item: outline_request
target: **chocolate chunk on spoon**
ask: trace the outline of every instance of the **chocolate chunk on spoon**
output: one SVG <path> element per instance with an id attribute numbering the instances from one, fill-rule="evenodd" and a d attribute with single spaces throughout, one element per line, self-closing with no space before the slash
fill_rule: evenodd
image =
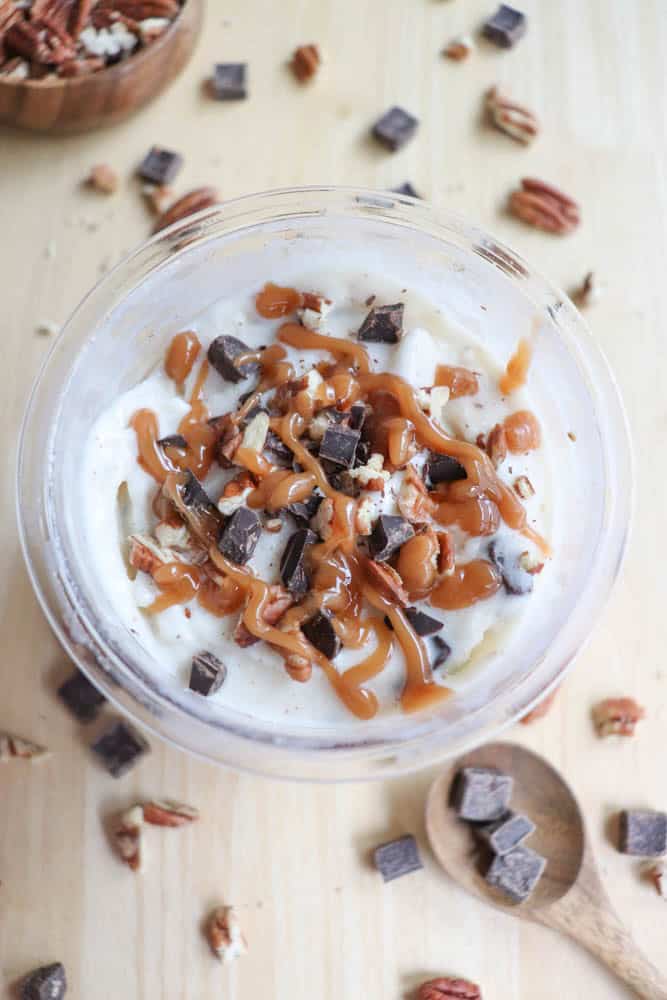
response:
<path id="1" fill-rule="evenodd" d="M 207 357 L 210 363 L 226 381 L 237 383 L 258 372 L 260 368 L 258 361 L 251 361 L 241 364 L 240 359 L 245 355 L 254 353 L 251 348 L 235 337 L 228 335 L 221 335 L 214 339 L 209 348 Z"/>
<path id="2" fill-rule="evenodd" d="M 546 859 L 534 851 L 524 846 L 520 846 L 502 855 L 496 855 L 490 865 L 485 877 L 488 884 L 499 890 L 513 901 L 519 903 L 526 901 L 532 894 L 546 867 Z"/>
<path id="3" fill-rule="evenodd" d="M 471 822 L 488 822 L 501 818 L 508 810 L 513 788 L 513 779 L 494 768 L 465 767 L 459 772 L 454 793 L 454 805 L 459 818 Z"/>
<path id="4" fill-rule="evenodd" d="M 535 824 L 525 815 L 510 812 L 499 820 L 479 829 L 478 836 L 496 855 L 503 855 L 521 845 L 525 839 L 535 832 Z"/>

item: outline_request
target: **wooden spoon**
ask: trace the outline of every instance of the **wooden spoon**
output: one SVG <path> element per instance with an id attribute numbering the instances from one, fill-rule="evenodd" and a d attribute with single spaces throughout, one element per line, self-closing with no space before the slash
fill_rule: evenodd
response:
<path id="1" fill-rule="evenodd" d="M 507 743 L 494 743 L 482 747 L 459 759 L 433 783 L 427 800 L 426 825 L 431 845 L 437 859 L 448 874 L 465 889 L 513 916 L 543 924 L 567 934 L 590 951 L 643 1000 L 667 1000 L 667 980 L 644 956 L 615 912 L 603 886 L 586 832 L 583 816 L 573 792 L 552 766 L 539 756 L 520 746 Z M 450 803 L 453 778 L 465 766 L 495 767 L 515 778 L 512 808 L 529 816 L 538 827 L 529 841 L 530 846 L 548 859 L 546 871 L 529 900 L 519 905 L 513 904 L 486 883 L 479 869 L 475 839 L 468 825 L 458 819 Z"/>

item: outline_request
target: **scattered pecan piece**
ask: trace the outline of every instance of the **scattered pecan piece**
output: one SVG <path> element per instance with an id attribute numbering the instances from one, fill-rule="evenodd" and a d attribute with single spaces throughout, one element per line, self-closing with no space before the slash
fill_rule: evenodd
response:
<path id="1" fill-rule="evenodd" d="M 217 907 L 208 919 L 206 930 L 206 936 L 213 953 L 226 964 L 232 961 L 247 951 L 247 944 L 240 927 L 236 913 L 232 907 Z"/>
<path id="2" fill-rule="evenodd" d="M 308 682 L 312 674 L 312 662 L 307 658 L 298 654 L 290 653 L 285 658 L 285 669 L 289 676 L 295 681 L 302 683 Z"/>
<path id="3" fill-rule="evenodd" d="M 57 68 L 57 76 L 64 78 L 72 78 L 85 76 L 98 71 L 106 66 L 105 58 L 92 56 L 87 58 L 80 57 L 63 63 Z"/>
<path id="4" fill-rule="evenodd" d="M 219 203 L 220 199 L 218 192 L 214 187 L 206 186 L 192 190 L 180 198 L 159 216 L 154 228 L 154 232 L 158 232 L 195 213 Z"/>
<path id="5" fill-rule="evenodd" d="M 386 563 L 368 559 L 365 564 L 366 568 L 366 573 L 371 584 L 381 596 L 402 608 L 409 607 L 409 596 L 397 571 Z"/>
<path id="6" fill-rule="evenodd" d="M 581 285 L 574 289 L 571 296 L 574 303 L 580 308 L 587 308 L 598 302 L 601 295 L 601 288 L 595 277 L 595 273 L 591 271 L 586 274 Z"/>
<path id="7" fill-rule="evenodd" d="M 507 439 L 505 430 L 502 424 L 496 424 L 489 433 L 486 439 L 486 450 L 495 468 L 497 468 L 505 461 L 508 451 Z"/>
<path id="8" fill-rule="evenodd" d="M 660 861 L 652 864 L 644 870 L 644 876 L 651 881 L 660 896 L 667 899 L 667 867 L 664 862 Z"/>
<path id="9" fill-rule="evenodd" d="M 233 457 L 243 438 L 243 433 L 234 420 L 231 414 L 226 414 L 209 422 L 217 436 L 216 451 L 216 457 L 220 465 L 224 468 L 230 468 L 233 463 Z"/>
<path id="10" fill-rule="evenodd" d="M 413 524 L 426 522 L 436 509 L 436 504 L 430 497 L 424 481 L 412 464 L 408 464 L 396 500 L 399 511 L 406 520 Z"/>
<path id="11" fill-rule="evenodd" d="M 485 96 L 485 106 L 491 121 L 499 129 L 521 143 L 528 144 L 539 134 L 539 123 L 536 117 L 529 109 L 501 94 L 496 87 L 492 87 Z"/>
<path id="12" fill-rule="evenodd" d="M 105 194 L 112 194 L 117 190 L 119 181 L 117 173 L 111 167 L 106 164 L 99 164 L 92 167 L 90 172 L 86 180 L 86 185 L 96 191 Z"/>
<path id="13" fill-rule="evenodd" d="M 263 621 L 270 626 L 275 626 L 286 612 L 294 603 L 293 597 L 281 585 L 275 584 L 270 587 L 270 598 L 263 611 Z M 250 646 L 260 641 L 260 637 L 256 636 L 247 629 L 241 617 L 234 630 L 233 637 L 236 643 L 243 648 Z"/>
<path id="14" fill-rule="evenodd" d="M 571 198 L 556 188 L 537 179 L 525 178 L 521 181 L 522 188 L 511 193 L 508 205 L 510 213 L 530 225 L 548 232 L 560 235 L 568 234 L 576 229 L 580 222 L 580 210 L 578 204 Z"/>
<path id="15" fill-rule="evenodd" d="M 49 755 L 49 751 L 45 748 L 22 738 L 4 732 L 0 732 L 0 763 L 6 762 L 13 758 L 17 758 L 34 760 L 43 759 Z"/>
<path id="16" fill-rule="evenodd" d="M 164 18 L 173 19 L 178 15 L 180 8 L 177 0 L 98 0 L 95 10 L 116 12 L 138 21 L 153 18 Z"/>
<path id="17" fill-rule="evenodd" d="M 48 19 L 59 26 L 60 30 L 69 34 L 76 39 L 88 19 L 94 0 L 34 0 L 30 12 L 32 20 Z"/>
<path id="18" fill-rule="evenodd" d="M 244 504 L 246 499 L 249 494 L 255 487 L 255 483 L 251 475 L 247 470 L 243 469 L 234 478 L 227 482 L 223 490 L 222 495 L 218 503 L 218 507 L 222 514 L 226 516 L 231 516 L 235 510 Z"/>
<path id="19" fill-rule="evenodd" d="M 129 563 L 135 569 L 153 576 L 158 569 L 170 561 L 169 555 L 166 551 L 159 548 L 148 536 L 135 534 L 130 537 Z"/>
<path id="20" fill-rule="evenodd" d="M 515 492 L 523 499 L 528 499 L 535 494 L 535 490 L 531 482 L 527 476 L 522 475 L 517 478 L 513 484 Z"/>
<path id="21" fill-rule="evenodd" d="M 57 65 L 75 58 L 76 50 L 74 41 L 67 33 L 59 29 L 57 23 L 42 19 L 31 21 L 17 21 L 10 27 L 5 36 L 5 44 L 8 49 L 35 64 L 46 66 Z"/>
<path id="22" fill-rule="evenodd" d="M 445 47 L 442 52 L 443 56 L 453 61 L 462 61 L 467 59 L 473 51 L 474 45 L 473 38 L 469 35 L 463 35 L 452 38 Z"/>
<path id="23" fill-rule="evenodd" d="M 469 981 L 451 977 L 441 977 L 422 984 L 419 988 L 416 1000 L 483 1000 L 479 986 Z"/>
<path id="24" fill-rule="evenodd" d="M 624 697 L 605 699 L 594 706 L 592 712 L 593 720 L 598 736 L 603 737 L 611 735 L 634 736 L 636 723 L 646 717 L 645 709 L 632 698 Z"/>
<path id="25" fill-rule="evenodd" d="M 135 805 L 120 815 L 113 831 L 113 841 L 120 857 L 134 872 L 142 868 L 143 857 L 141 848 L 142 844 L 142 828 L 144 820 L 144 813 L 141 805 Z"/>
<path id="26" fill-rule="evenodd" d="M 283 520 L 279 517 L 274 518 L 270 518 L 264 522 L 264 529 L 270 533 L 278 533 L 282 530 L 283 524 Z"/>
<path id="27" fill-rule="evenodd" d="M 519 555 L 518 564 L 522 570 L 531 575 L 536 575 L 542 572 L 545 564 L 533 553 L 526 550 Z"/>
<path id="28" fill-rule="evenodd" d="M 196 808 L 169 800 L 151 800 L 143 805 L 143 817 L 145 822 L 154 825 L 165 827 L 178 827 L 186 825 L 199 819 L 199 812 Z"/>
<path id="29" fill-rule="evenodd" d="M 317 72 L 321 61 L 319 50 L 317 46 L 313 44 L 309 44 L 297 48 L 294 53 L 290 64 L 295 77 L 301 82 L 305 82 L 313 78 Z"/>
<path id="30" fill-rule="evenodd" d="M 171 188 L 166 185 L 158 185 L 146 183 L 142 187 L 142 194 L 151 212 L 155 215 L 159 215 L 163 214 L 168 204 L 171 200 L 173 196 L 173 192 Z"/>
<path id="31" fill-rule="evenodd" d="M 557 687 L 530 711 L 520 719 L 521 723 L 527 725 L 544 717 L 548 714 L 554 703 L 561 687 Z"/>

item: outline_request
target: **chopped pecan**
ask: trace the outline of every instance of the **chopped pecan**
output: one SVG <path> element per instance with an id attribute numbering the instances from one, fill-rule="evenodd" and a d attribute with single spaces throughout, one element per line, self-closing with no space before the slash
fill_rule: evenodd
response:
<path id="1" fill-rule="evenodd" d="M 120 857 L 133 871 L 139 871 L 142 866 L 143 856 L 141 848 L 142 844 L 142 828 L 144 820 L 144 813 L 141 805 L 136 805 L 120 815 L 113 830 L 113 841 Z"/>
<path id="2" fill-rule="evenodd" d="M 151 212 L 156 215 L 161 215 L 165 211 L 167 204 L 173 197 L 173 192 L 171 188 L 166 185 L 159 185 L 146 183 L 142 187 L 142 194 Z"/>
<path id="3" fill-rule="evenodd" d="M 177 549 L 183 551 L 188 550 L 192 545 L 192 537 L 186 525 L 185 525 L 180 518 L 162 520 L 155 526 L 154 533 L 156 538 L 160 546 L 165 549 Z"/>
<path id="4" fill-rule="evenodd" d="M 164 18 L 173 19 L 178 15 L 180 8 L 177 0 L 98 0 L 95 10 L 116 12 L 131 18 L 136 21 L 140 21 L 151 18 Z"/>
<path id="5" fill-rule="evenodd" d="M 227 964 L 247 951 L 247 944 L 243 935 L 235 912 L 232 907 L 217 907 L 209 918 L 206 928 L 206 936 L 209 944 L 214 954 Z"/>
<path id="6" fill-rule="evenodd" d="M 143 805 L 143 817 L 145 822 L 154 825 L 165 827 L 179 827 L 195 821 L 199 819 L 199 812 L 196 808 L 169 800 L 151 800 Z"/>
<path id="7" fill-rule="evenodd" d="M 409 597 L 398 572 L 386 563 L 368 559 L 366 563 L 366 571 L 369 581 L 382 597 L 403 608 L 409 606 Z"/>
<path id="8" fill-rule="evenodd" d="M 595 304 L 599 300 L 601 293 L 601 287 L 595 276 L 594 272 L 591 271 L 586 274 L 581 284 L 572 293 L 572 300 L 580 309 L 589 307 Z"/>
<path id="9" fill-rule="evenodd" d="M 521 188 L 511 193 L 508 205 L 510 213 L 530 225 L 548 232 L 561 235 L 572 232 L 580 224 L 580 209 L 576 202 L 558 189 L 537 179 L 525 178 L 521 181 Z"/>
<path id="10" fill-rule="evenodd" d="M 462 35 L 451 39 L 442 51 L 443 56 L 453 61 L 462 61 L 467 59 L 472 52 L 474 47 L 473 38 L 469 35 Z"/>
<path id="11" fill-rule="evenodd" d="M 333 532 L 334 506 L 333 500 L 329 498 L 325 498 L 320 504 L 310 523 L 312 527 L 324 541 L 328 540 L 331 536 Z"/>
<path id="12" fill-rule="evenodd" d="M 5 44 L 8 49 L 32 62 L 44 66 L 61 64 L 74 58 L 76 54 L 75 44 L 72 38 L 55 23 L 44 19 L 29 22 L 25 21 L 18 21 L 11 26 L 5 35 Z"/>
<path id="13" fill-rule="evenodd" d="M 132 567 L 153 576 L 158 569 L 170 561 L 170 554 L 155 544 L 149 536 L 136 534 L 131 536 L 129 540 L 130 544 L 129 562 Z"/>
<path id="14" fill-rule="evenodd" d="M 262 617 L 265 623 L 271 626 L 275 626 L 286 612 L 294 603 L 293 597 L 281 585 L 275 584 L 269 588 L 270 597 L 263 611 Z M 257 643 L 261 639 L 249 631 L 241 618 L 234 629 L 233 637 L 236 643 L 243 648 Z"/>
<path id="15" fill-rule="evenodd" d="M 279 517 L 267 519 L 264 523 L 264 529 L 270 533 L 278 533 L 282 530 L 283 524 L 283 520 Z"/>
<path id="16" fill-rule="evenodd" d="M 223 490 L 222 496 L 218 502 L 218 507 L 222 514 L 226 516 L 231 516 L 239 507 L 244 505 L 246 499 L 255 486 L 254 480 L 247 470 L 242 470 L 232 480 L 228 481 Z"/>
<path id="17" fill-rule="evenodd" d="M 409 464 L 406 468 L 405 473 L 397 498 L 397 506 L 402 516 L 411 523 L 423 523 L 433 514 L 436 508 L 436 504 L 430 497 L 424 482 L 422 478 L 413 466 Z"/>
<path id="18" fill-rule="evenodd" d="M 377 519 L 379 512 L 378 506 L 373 498 L 366 496 L 358 501 L 355 514 L 355 529 L 358 534 L 363 536 L 367 536 L 371 534 L 373 523 Z"/>
<path id="19" fill-rule="evenodd" d="M 102 57 L 91 56 L 87 58 L 80 57 L 63 63 L 58 67 L 57 76 L 64 78 L 72 78 L 85 76 L 98 71 L 106 66 L 106 60 Z"/>
<path id="20" fill-rule="evenodd" d="M 513 485 L 516 493 L 523 499 L 528 499 L 535 494 L 535 490 L 531 482 L 527 476 L 521 474 L 515 481 Z"/>
<path id="21" fill-rule="evenodd" d="M 34 0 L 31 9 L 31 20 L 47 19 L 58 25 L 61 30 L 69 34 L 76 39 L 88 19 L 94 0 Z"/>
<path id="22" fill-rule="evenodd" d="M 541 701 L 536 706 L 520 719 L 521 723 L 526 725 L 545 717 L 549 712 L 556 700 L 560 687 L 557 687 Z"/>
<path id="23" fill-rule="evenodd" d="M 637 722 L 645 718 L 645 709 L 632 698 L 624 697 L 606 699 L 598 703 L 592 710 L 593 721 L 598 735 L 604 737 L 611 735 L 633 736 Z"/>
<path id="24" fill-rule="evenodd" d="M 525 144 L 530 143 L 537 135 L 539 131 L 539 123 L 536 117 L 529 109 L 501 94 L 496 87 L 492 87 L 485 96 L 485 106 L 491 120 L 495 126 L 516 140 Z"/>
<path id="25" fill-rule="evenodd" d="M 0 763 L 6 762 L 13 758 L 29 759 L 32 760 L 42 759 L 49 756 L 49 751 L 44 748 L 32 742 L 5 732 L 0 732 Z"/>
<path id="26" fill-rule="evenodd" d="M 231 468 L 233 455 L 241 442 L 243 435 L 231 413 L 210 419 L 209 424 L 216 436 L 216 456 L 219 463 L 223 468 Z"/>
<path id="27" fill-rule="evenodd" d="M 300 82 L 306 82 L 314 77 L 318 69 L 321 60 L 319 50 L 317 46 L 313 44 L 307 44 L 296 49 L 293 55 L 291 66 L 293 73 Z"/>
<path id="28" fill-rule="evenodd" d="M 660 896 L 667 899 L 667 867 L 664 862 L 659 861 L 656 863 L 652 863 L 649 867 L 644 870 L 644 877 L 648 878 L 652 883 Z"/>
<path id="29" fill-rule="evenodd" d="M 159 216 L 154 228 L 154 232 L 158 232 L 191 215 L 219 203 L 220 199 L 217 190 L 209 186 L 196 188 L 180 198 Z"/>
<path id="30" fill-rule="evenodd" d="M 290 653 L 285 658 L 285 669 L 289 676 L 295 681 L 302 683 L 308 682 L 312 674 L 312 662 L 307 658 L 298 654 Z"/>
<path id="31" fill-rule="evenodd" d="M 416 1000 L 481 1000 L 482 995 L 479 986 L 467 980 L 451 977 L 440 977 L 424 983 L 419 988 Z"/>
<path id="32" fill-rule="evenodd" d="M 365 465 L 358 466 L 347 471 L 346 477 L 361 488 L 370 492 L 384 492 L 385 487 L 391 476 L 390 472 L 384 469 L 384 456 L 380 453 L 372 453 Z"/>
<path id="33" fill-rule="evenodd" d="M 495 468 L 497 468 L 506 460 L 508 449 L 506 433 L 502 424 L 496 424 L 489 433 L 486 439 L 486 450 Z"/>
<path id="34" fill-rule="evenodd" d="M 438 572 L 443 575 L 451 575 L 455 569 L 455 547 L 454 542 L 450 533 L 446 531 L 441 531 L 436 533 L 439 547 L 438 562 Z"/>
<path id="35" fill-rule="evenodd" d="M 119 181 L 117 173 L 111 167 L 106 164 L 99 164 L 92 167 L 86 181 L 87 186 L 100 193 L 109 194 L 113 193 L 117 190 Z"/>
<path id="36" fill-rule="evenodd" d="M 544 568 L 544 562 L 542 561 L 532 552 L 525 550 L 519 555 L 518 564 L 522 570 L 531 575 L 536 575 L 542 572 Z"/>

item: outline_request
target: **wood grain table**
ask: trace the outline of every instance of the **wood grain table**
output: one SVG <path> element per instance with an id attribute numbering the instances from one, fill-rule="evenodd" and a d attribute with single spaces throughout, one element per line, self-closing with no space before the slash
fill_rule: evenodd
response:
<path id="1" fill-rule="evenodd" d="M 0 332 L 3 370 L 0 400 L 4 471 L 0 484 L 2 651 L 0 659 L 0 726 L 49 745 L 55 755 L 39 767 L 13 763 L 0 770 L 0 975 L 6 983 L 45 960 L 65 962 L 75 1000 L 256 1000 L 386 1000 L 408 996 L 418 982 L 439 972 L 456 973 L 480 982 L 485 1000 L 619 1000 L 627 994 L 586 955 L 541 927 L 520 926 L 459 892 L 437 869 L 424 840 L 422 814 L 430 773 L 382 784 L 332 787 L 286 784 L 228 773 L 160 745 L 133 774 L 117 784 L 95 766 L 85 746 L 90 737 L 61 709 L 52 692 L 67 667 L 34 599 L 20 555 L 13 509 L 14 451 L 25 397 L 50 343 L 34 331 L 40 322 L 61 322 L 103 271 L 148 234 L 150 222 L 131 172 L 152 142 L 181 150 L 187 161 L 177 189 L 216 182 L 226 198 L 273 187 L 324 182 L 390 187 L 408 180 L 437 204 L 458 210 L 493 230 L 566 289 L 592 267 L 608 287 L 588 318 L 620 382 L 635 439 L 637 500 L 631 545 L 621 582 L 549 717 L 513 733 L 562 768 L 583 801 L 608 890 L 623 917 L 656 964 L 667 971 L 665 902 L 639 879 L 637 862 L 617 855 L 604 834 L 609 814 L 623 805 L 667 808 L 664 737 L 667 723 L 665 573 L 667 339 L 663 304 L 667 282 L 667 5 L 661 0 L 521 0 L 531 22 L 526 38 L 510 53 L 481 45 L 466 64 L 451 64 L 438 56 L 447 38 L 475 28 L 495 4 L 489 0 L 209 0 L 205 33 L 192 64 L 172 89 L 138 117 L 117 129 L 60 140 L 0 132 Z M 112 810 L 142 795 L 164 795 L 200 805 L 204 818 L 198 827 L 151 839 L 152 862 L 142 878 L 121 867 L 105 841 L 101 820 Z M 503 215 L 505 194 L 525 173 L 551 180 L 581 200 L 584 223 L 575 235 L 561 239 L 535 232 Z M 529 150 L 480 124 L 481 94 L 495 81 L 539 112 L 543 131 Z M 228 971 L 210 957 L 198 926 L 209 905 L 221 899 L 237 904 L 250 944 L 249 954 Z M 596 741 L 589 718 L 592 702 L 611 693 L 635 695 L 649 710 L 634 741 Z M 420 837 L 427 870 L 385 886 L 366 861 L 371 845 L 410 830 Z M 393 157 L 366 140 L 371 121 L 394 102 L 420 115 L 418 138 Z M 222 106 L 204 99 L 200 85 L 215 60 L 250 62 L 250 100 Z M 323 47 L 326 63 L 313 86 L 299 88 L 284 67 L 294 45 L 314 40 Z M 96 161 L 112 164 L 124 178 L 119 192 L 109 199 L 81 190 L 81 180 Z"/>

